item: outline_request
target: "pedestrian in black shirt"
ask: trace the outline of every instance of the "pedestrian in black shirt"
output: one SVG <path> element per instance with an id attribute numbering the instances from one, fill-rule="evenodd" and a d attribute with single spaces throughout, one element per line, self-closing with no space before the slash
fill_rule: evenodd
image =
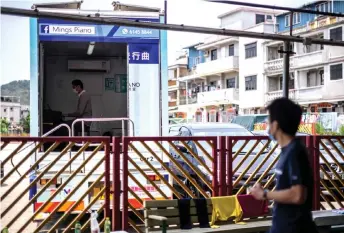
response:
<path id="1" fill-rule="evenodd" d="M 261 185 L 256 185 L 251 190 L 251 194 L 257 199 L 262 200 L 266 199 L 274 201 L 272 225 L 269 233 L 317 233 L 316 227 L 312 219 L 311 209 L 312 211 L 313 185 L 312 170 L 309 162 L 307 150 L 301 141 L 295 138 L 300 122 L 302 114 L 302 110 L 299 105 L 286 98 L 280 98 L 273 101 L 267 108 L 269 112 L 269 138 L 277 141 L 282 150 L 279 161 L 275 169 L 276 183 L 276 187 L 275 191 L 264 191 Z"/>

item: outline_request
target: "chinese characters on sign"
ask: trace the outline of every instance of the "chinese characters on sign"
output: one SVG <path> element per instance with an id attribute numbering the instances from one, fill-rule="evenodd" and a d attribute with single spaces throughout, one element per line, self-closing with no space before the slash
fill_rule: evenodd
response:
<path id="1" fill-rule="evenodd" d="M 129 64 L 159 64 L 159 44 L 129 44 L 129 48 L 128 57 Z"/>
<path id="2" fill-rule="evenodd" d="M 137 52 L 132 52 L 132 54 L 129 53 L 128 56 L 128 60 L 134 59 L 132 60 L 137 61 L 141 61 L 139 60 L 145 61 L 149 61 L 150 55 L 148 52 L 141 52 L 143 53 Z"/>

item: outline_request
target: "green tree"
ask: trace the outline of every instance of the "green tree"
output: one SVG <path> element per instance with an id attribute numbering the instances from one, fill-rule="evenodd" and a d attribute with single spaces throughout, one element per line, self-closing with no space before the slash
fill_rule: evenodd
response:
<path id="1" fill-rule="evenodd" d="M 8 133 L 8 129 L 10 124 L 7 120 L 8 119 L 2 118 L 0 120 L 0 130 L 1 134 L 5 134 Z"/>
<path id="2" fill-rule="evenodd" d="M 339 128 L 339 135 L 340 135 L 344 136 L 344 125 L 341 125 Z"/>
<path id="3" fill-rule="evenodd" d="M 24 132 L 26 133 L 30 133 L 30 112 L 27 116 L 27 117 L 21 119 L 21 125 L 22 127 Z"/>
<path id="4" fill-rule="evenodd" d="M 325 135 L 326 133 L 326 131 L 322 124 L 318 122 L 317 124 L 316 122 L 316 134 L 319 135 Z"/>

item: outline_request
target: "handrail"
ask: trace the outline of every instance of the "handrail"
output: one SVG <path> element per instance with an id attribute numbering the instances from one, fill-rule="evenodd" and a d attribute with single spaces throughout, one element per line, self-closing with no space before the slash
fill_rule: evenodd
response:
<path id="1" fill-rule="evenodd" d="M 70 138 L 71 134 L 71 130 L 70 126 L 64 123 L 62 124 L 61 124 L 55 127 L 46 133 L 41 136 L 42 137 L 46 137 L 50 135 L 50 134 L 54 132 L 58 129 L 64 126 L 65 127 L 68 129 L 68 135 Z M 19 151 L 17 152 L 19 153 L 21 152 L 33 144 L 34 144 L 36 143 L 32 143 L 30 144 L 26 147 L 25 147 Z"/>
<path id="2" fill-rule="evenodd" d="M 79 118 L 75 120 L 74 120 L 71 127 L 72 133 L 73 138 L 74 136 L 74 126 L 77 122 L 81 122 L 82 124 L 82 137 L 84 137 L 85 129 L 84 123 L 87 122 L 104 122 L 117 121 L 121 121 L 122 123 L 122 137 L 125 136 L 124 123 L 124 121 L 127 121 L 131 123 L 133 132 L 132 133 L 133 135 L 131 136 L 135 136 L 135 129 L 134 122 L 129 118 Z M 127 129 L 128 133 L 127 135 L 129 136 L 129 134 L 130 128 Z"/>
<path id="3" fill-rule="evenodd" d="M 45 137 L 50 135 L 52 133 L 56 131 L 62 127 L 66 127 L 68 130 L 68 136 L 71 137 L 71 131 L 72 133 L 71 129 L 72 128 L 68 125 L 64 123 L 63 123 L 59 125 L 58 125 L 46 133 L 41 136 L 41 137 Z"/>
<path id="4" fill-rule="evenodd" d="M 62 127 L 66 127 L 68 131 L 68 136 L 71 137 L 71 130 L 70 126 L 64 123 L 63 123 L 59 125 L 58 125 L 46 133 L 41 136 L 41 137 L 45 137 L 49 136 L 49 135 Z M 34 142 L 30 144 L 19 151 L 18 150 L 17 154 L 21 152 L 34 144 L 36 144 L 36 142 Z M 15 167 L 13 161 L 13 159 L 14 155 L 11 159 L 11 163 L 13 167 Z M 35 151 L 35 163 L 37 159 L 37 151 Z M 17 169 L 16 172 L 20 175 L 21 177 L 21 175 Z"/>

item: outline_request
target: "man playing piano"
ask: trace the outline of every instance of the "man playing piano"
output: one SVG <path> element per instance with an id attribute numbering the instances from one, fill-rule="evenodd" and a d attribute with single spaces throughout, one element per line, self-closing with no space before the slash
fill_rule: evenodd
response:
<path id="1" fill-rule="evenodd" d="M 78 100 L 77 104 L 76 111 L 71 113 L 66 114 L 67 117 L 72 117 L 76 119 L 81 118 L 92 118 L 92 108 L 91 97 L 84 89 L 83 82 L 77 79 L 72 81 L 72 88 L 74 92 L 78 95 Z M 79 122 L 74 125 L 74 135 L 77 136 L 82 132 L 82 129 L 81 122 Z M 90 126 L 92 122 L 85 122 L 85 131 L 89 131 Z M 69 120 L 71 121 L 67 121 L 67 124 L 71 125 L 74 120 Z"/>

